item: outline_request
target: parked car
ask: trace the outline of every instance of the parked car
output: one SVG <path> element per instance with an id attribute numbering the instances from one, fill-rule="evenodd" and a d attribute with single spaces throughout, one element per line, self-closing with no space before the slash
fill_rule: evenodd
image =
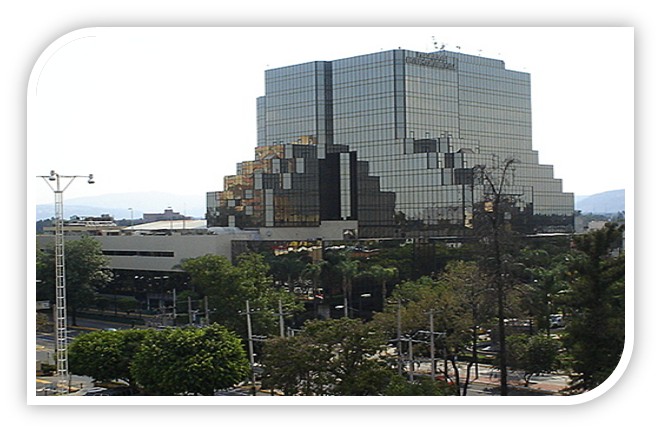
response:
<path id="1" fill-rule="evenodd" d="M 93 387 L 87 390 L 84 394 L 84 396 L 128 396 L 133 395 L 133 391 L 130 387 L 126 386 L 122 386 L 118 387 L 107 388 L 103 387 Z"/>
<path id="2" fill-rule="evenodd" d="M 565 325 L 563 316 L 560 314 L 554 314 L 552 315 L 551 315 L 549 320 L 551 329 L 552 328 L 557 328 L 564 327 Z"/>
<path id="3" fill-rule="evenodd" d="M 105 394 L 103 394 L 107 389 L 103 387 L 94 387 L 87 389 L 84 394 L 84 396 L 102 396 Z"/>

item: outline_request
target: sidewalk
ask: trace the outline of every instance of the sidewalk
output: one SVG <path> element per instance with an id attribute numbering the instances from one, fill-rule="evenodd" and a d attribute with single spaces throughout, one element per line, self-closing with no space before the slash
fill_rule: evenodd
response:
<path id="1" fill-rule="evenodd" d="M 552 395 L 562 395 L 562 391 L 569 387 L 570 379 L 568 375 L 552 374 L 544 374 L 533 376 L 527 387 L 521 372 L 512 371 L 508 371 L 508 385 L 513 390 L 529 394 Z M 500 388 L 500 371 L 494 369 L 490 367 L 481 367 L 479 377 L 471 382 L 483 385 L 487 387 L 498 389 Z M 462 378 L 466 375 L 461 374 Z"/>
<path id="2" fill-rule="evenodd" d="M 562 395 L 562 391 L 569 386 L 569 377 L 561 375 L 553 375 L 547 374 L 540 376 L 533 376 L 526 388 L 524 380 L 519 378 L 518 374 L 514 373 L 512 377 L 508 377 L 508 385 L 511 389 L 528 393 L 537 393 L 541 395 Z M 479 378 L 471 382 L 480 384 L 498 389 L 500 388 L 500 373 L 496 371 L 486 376 L 480 374 Z"/>
<path id="3" fill-rule="evenodd" d="M 562 395 L 562 391 L 569 387 L 570 380 L 569 376 L 557 374 L 543 374 L 539 376 L 533 376 L 526 388 L 522 373 L 517 371 L 508 371 L 508 386 L 517 393 L 523 394 L 546 395 Z M 498 391 L 500 387 L 500 372 L 491 366 L 483 364 L 479 364 L 479 375 L 475 379 L 475 369 L 471 367 L 471 380 L 469 386 L 479 386 Z M 430 369 L 429 362 L 421 362 L 416 369 L 415 373 L 430 374 Z M 466 378 L 466 363 L 460 362 L 459 367 L 460 382 L 459 385 L 462 386 Z M 454 381 L 454 372 L 452 368 L 448 369 L 449 378 Z"/>

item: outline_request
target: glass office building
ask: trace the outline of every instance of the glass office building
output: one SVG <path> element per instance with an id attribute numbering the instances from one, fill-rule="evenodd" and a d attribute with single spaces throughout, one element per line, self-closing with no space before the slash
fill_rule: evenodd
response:
<path id="1" fill-rule="evenodd" d="M 537 152 L 532 148 L 530 74 L 506 69 L 503 61 L 445 51 L 426 53 L 398 49 L 332 61 L 318 61 L 270 70 L 265 72 L 265 95 L 257 99 L 257 153 L 282 146 L 304 146 L 310 161 L 339 157 L 338 185 L 340 192 L 339 218 L 362 217 L 375 221 L 373 227 L 388 226 L 381 234 L 405 237 L 463 234 L 471 228 L 475 206 L 482 206 L 489 191 L 483 174 L 504 180 L 504 194 L 509 196 L 516 214 L 512 217 L 528 232 L 571 231 L 573 223 L 573 194 L 562 192 L 562 181 L 554 178 L 552 166 L 539 164 Z M 370 190 L 394 194 L 394 211 L 386 217 L 390 197 L 357 211 L 357 202 L 349 199 L 350 182 L 342 174 L 342 162 L 352 158 L 366 170 L 361 178 L 371 178 Z M 315 223 L 326 215 L 304 205 L 308 196 L 313 202 L 317 196 L 306 194 L 294 205 L 296 215 L 290 223 Z M 234 203 L 228 196 L 224 203 L 216 197 L 210 203 L 210 212 Z M 264 200 L 269 203 L 270 186 L 262 180 Z M 380 236 L 378 229 L 359 233 L 361 237 Z M 284 160 L 292 160 L 283 154 L 273 158 Z M 238 175 L 244 175 L 245 169 L 240 167 Z M 335 180 L 328 176 L 320 182 Z M 268 215 L 264 223 L 271 223 Z"/>
<path id="2" fill-rule="evenodd" d="M 379 178 L 370 175 L 367 162 L 357 160 L 357 153 L 349 150 L 347 146 L 327 145 L 323 156 L 318 153 L 320 148 L 312 137 L 302 137 L 294 142 L 256 147 L 256 160 L 238 163 L 237 174 L 224 177 L 224 191 L 207 193 L 207 221 L 209 226 L 224 226 L 244 228 L 278 227 L 282 228 L 301 227 L 319 227 L 323 221 L 357 221 L 360 235 L 370 237 L 392 237 L 395 233 L 394 215 L 395 193 L 381 191 Z M 347 236 L 354 239 L 359 233 L 352 232 Z"/>

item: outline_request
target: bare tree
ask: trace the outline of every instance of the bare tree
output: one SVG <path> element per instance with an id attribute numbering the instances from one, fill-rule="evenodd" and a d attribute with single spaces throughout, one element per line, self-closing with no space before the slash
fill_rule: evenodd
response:
<path id="1" fill-rule="evenodd" d="M 502 166 L 488 169 L 485 165 L 475 166 L 476 179 L 484 188 L 484 195 L 476 214 L 478 225 L 476 233 L 485 245 L 486 258 L 484 262 L 485 271 L 490 278 L 496 297 L 498 328 L 498 338 L 500 381 L 500 393 L 503 397 L 508 395 L 507 376 L 507 350 L 505 341 L 506 335 L 505 323 L 506 319 L 507 289 L 510 283 L 510 273 L 509 268 L 512 263 L 510 251 L 513 234 L 510 222 L 515 201 L 515 196 L 511 193 L 512 177 L 514 159 L 506 159 Z"/>

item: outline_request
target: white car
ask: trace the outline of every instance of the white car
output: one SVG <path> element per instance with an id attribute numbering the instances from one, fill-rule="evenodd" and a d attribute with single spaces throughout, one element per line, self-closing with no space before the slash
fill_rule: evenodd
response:
<path id="1" fill-rule="evenodd" d="M 553 314 L 555 315 L 551 315 L 549 320 L 551 329 L 552 328 L 556 328 L 563 327 L 565 326 L 564 320 L 562 315 L 558 314 Z"/>

